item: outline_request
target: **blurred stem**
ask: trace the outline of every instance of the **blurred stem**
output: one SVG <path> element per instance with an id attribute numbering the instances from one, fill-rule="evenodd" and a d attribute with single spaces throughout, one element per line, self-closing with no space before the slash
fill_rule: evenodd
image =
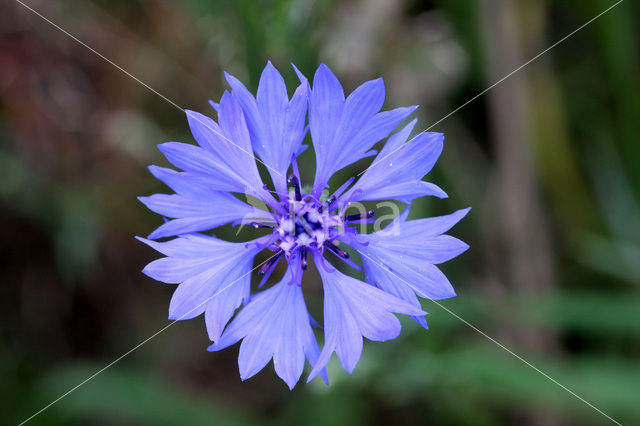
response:
<path id="1" fill-rule="evenodd" d="M 496 230 L 504 247 L 504 260 L 507 282 L 524 292 L 535 292 L 549 289 L 553 284 L 554 269 L 552 265 L 548 231 L 540 198 L 536 172 L 531 153 L 532 132 L 527 119 L 529 102 L 528 79 L 528 69 L 515 74 L 488 92 L 487 96 L 497 165 L 497 178 L 496 189 L 498 200 L 498 225 L 501 229 Z M 483 19 L 487 43 L 487 81 L 491 84 L 518 67 L 526 59 L 522 53 L 522 28 L 527 27 L 519 22 L 515 3 L 505 0 L 483 0 Z"/>
<path id="2" fill-rule="evenodd" d="M 500 265 L 494 265 L 497 269 L 504 268 L 503 280 L 520 293 L 526 295 L 549 291 L 553 285 L 555 272 L 551 252 L 550 237 L 541 202 L 535 168 L 530 146 L 534 135 L 528 120 L 530 100 L 529 87 L 529 68 L 518 72 L 488 92 L 489 113 L 497 165 L 495 190 L 497 194 L 497 220 L 493 222 L 501 251 Z M 533 35 L 525 31 L 529 20 L 519 19 L 518 9 L 523 4 L 507 0 L 483 0 L 481 18 L 484 25 L 487 53 L 487 65 L 486 72 L 488 83 L 492 84 L 522 64 L 526 59 L 523 46 L 541 44 L 539 39 L 528 39 Z M 519 342 L 529 352 L 548 352 L 556 346 L 552 334 L 529 327 L 517 333 Z M 528 414 L 530 424 L 554 424 L 558 420 L 543 412 L 532 410 Z"/>
<path id="3" fill-rule="evenodd" d="M 499 265 L 494 265 L 497 271 L 503 270 L 502 281 L 524 295 L 549 291 L 553 285 L 555 273 L 552 259 L 549 233 L 543 211 L 531 148 L 533 133 L 527 118 L 530 101 L 528 73 L 526 69 L 515 74 L 488 92 L 487 96 L 497 167 L 495 189 L 497 199 L 495 217 L 500 218 L 493 223 L 499 254 Z M 528 22 L 520 22 L 516 3 L 506 0 L 483 0 L 482 15 L 486 39 L 487 59 L 487 83 L 492 84 L 516 68 L 526 60 L 522 46 L 539 43 L 539 39 L 532 43 L 526 38 L 531 35 L 524 32 Z M 552 337 L 547 333 L 528 328 L 518 333 L 520 342 L 528 351 L 546 352 L 555 346 Z M 531 413 L 533 423 L 541 422 L 548 423 L 550 419 Z"/>

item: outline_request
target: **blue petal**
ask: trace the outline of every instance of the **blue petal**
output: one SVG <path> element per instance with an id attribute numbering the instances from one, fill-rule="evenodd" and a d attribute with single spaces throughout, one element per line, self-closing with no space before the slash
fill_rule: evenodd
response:
<path id="1" fill-rule="evenodd" d="M 420 310 L 421 306 L 415 291 L 408 285 L 391 274 L 387 273 L 388 271 L 383 269 L 378 265 L 372 262 L 364 263 L 365 269 L 365 278 L 366 282 L 376 285 L 379 288 L 384 291 L 408 302 Z M 426 329 L 428 329 L 426 321 L 423 315 L 418 316 L 412 316 L 412 318 L 419 324 Z"/>
<path id="2" fill-rule="evenodd" d="M 267 166 L 277 190 L 287 193 L 286 176 L 292 156 L 299 151 L 305 132 L 305 123 L 309 93 L 308 83 L 304 82 L 296 90 L 290 101 L 289 100 L 284 80 L 278 71 L 269 61 L 262 73 L 259 84 L 256 100 L 241 82 L 233 76 L 226 74 L 227 80 L 232 88 L 232 93 L 238 100 L 243 109 L 251 136 L 254 150 Z"/>
<path id="3" fill-rule="evenodd" d="M 310 129 L 318 162 L 328 162 L 328 160 L 320 159 L 320 155 L 326 155 L 330 152 L 338 124 L 342 115 L 344 104 L 344 93 L 341 85 L 336 77 L 325 64 L 321 64 L 314 75 L 313 88 L 310 95 L 309 116 Z"/>
<path id="4" fill-rule="evenodd" d="M 220 339 L 208 348 L 209 351 L 216 351 L 224 349 L 240 341 L 254 330 L 257 324 L 264 322 L 266 315 L 270 310 L 278 296 L 277 285 L 275 285 L 270 288 L 252 296 L 247 304 L 238 314 L 224 331 Z"/>
<path id="5" fill-rule="evenodd" d="M 328 155 L 319 156 L 318 169 L 318 181 L 326 181 L 336 171 L 370 154 L 365 152 L 378 140 L 374 141 L 356 137 L 380 109 L 384 101 L 385 90 L 382 78 L 366 82 L 360 86 L 346 99 L 342 116 L 333 143 L 333 148 Z M 323 176 L 321 172 L 324 165 L 327 170 Z M 327 165 L 322 163 L 328 160 Z"/>
<path id="6" fill-rule="evenodd" d="M 274 158 L 274 163 L 278 164 L 284 172 L 287 170 L 293 154 L 297 156 L 301 154 L 307 147 L 301 144 L 308 130 L 305 124 L 307 115 L 309 91 L 308 83 L 298 86 L 288 105 L 284 125 L 284 135 L 282 145 L 282 150 L 273 152 L 278 152 L 278 159 Z"/>
<path id="7" fill-rule="evenodd" d="M 159 242 L 145 239 L 140 237 L 135 238 L 148 245 L 166 256 L 180 258 L 197 258 L 205 255 L 224 254 L 227 249 L 228 242 L 204 235 L 200 234 L 184 235 L 183 237 L 164 242 Z"/>
<path id="8" fill-rule="evenodd" d="M 204 235 L 187 235 L 164 243 L 138 239 L 168 256 L 150 263 L 144 272 L 156 279 L 167 282 L 180 283 L 172 296 L 169 309 L 169 318 L 173 320 L 189 319 L 202 314 L 216 297 L 222 297 L 230 304 L 227 310 L 217 315 L 217 328 L 221 330 L 231 317 L 235 309 L 249 293 L 251 269 L 255 255 L 260 249 L 254 245 L 248 245 L 244 243 L 232 243 Z M 226 291 L 230 291 L 232 295 L 222 295 Z M 216 334 L 215 327 L 212 327 L 212 335 Z M 264 237 L 254 241 L 262 242 Z"/>
<path id="9" fill-rule="evenodd" d="M 404 255 L 391 254 L 375 250 L 361 251 L 363 260 L 370 275 L 368 277 L 371 283 L 377 285 L 379 281 L 390 280 L 396 280 L 397 285 L 407 287 L 420 297 L 432 300 L 439 300 L 454 297 L 456 294 L 452 286 L 444 274 L 434 265 L 418 258 L 414 258 Z"/>
<path id="10" fill-rule="evenodd" d="M 358 193 L 350 200 L 351 202 L 369 200 L 393 199 L 404 202 L 409 203 L 417 198 L 425 196 L 434 196 L 441 199 L 449 197 L 441 188 L 434 184 L 417 179 L 412 182 L 400 182 L 387 185 L 381 184 L 375 185 L 373 189 L 366 189 Z M 354 185 L 354 188 L 358 189 L 361 187 Z"/>
<path id="11" fill-rule="evenodd" d="M 266 143 L 265 136 L 262 131 L 263 126 L 261 113 L 259 111 L 255 98 L 237 78 L 225 72 L 225 77 L 232 89 L 232 94 L 239 102 L 244 112 L 247 126 L 251 135 L 253 147 L 258 156 L 262 157 Z"/>
<path id="12" fill-rule="evenodd" d="M 231 244 L 207 236 L 197 235 L 190 235 L 182 238 L 178 238 L 165 242 L 158 242 L 137 237 L 138 240 L 148 245 L 167 256 L 156 260 L 150 263 L 143 269 L 143 273 L 159 281 L 174 284 L 179 283 L 204 271 L 212 264 L 216 263 L 219 257 L 224 255 L 228 249 L 227 244 Z"/>
<path id="13" fill-rule="evenodd" d="M 403 121 L 411 115 L 417 108 L 417 106 L 395 108 L 394 110 L 380 112 L 372 117 L 356 136 L 351 144 L 355 147 L 364 146 L 359 150 L 364 152 L 376 143 L 385 138 Z M 357 161 L 358 158 L 353 161 Z"/>
<path id="14" fill-rule="evenodd" d="M 161 194 L 155 194 L 149 197 L 138 197 L 149 209 L 164 216 L 177 219 L 164 223 L 148 237 L 154 239 L 208 230 L 233 221 L 246 218 L 256 219 L 260 218 L 268 219 L 272 216 L 267 212 L 248 205 L 229 193 L 209 190 L 204 186 L 200 191 L 192 190 L 190 196 Z M 191 185 L 193 189 L 199 185 Z"/>
<path id="15" fill-rule="evenodd" d="M 442 234 L 449 230 L 463 218 L 466 216 L 471 209 L 470 207 L 453 212 L 448 215 L 433 217 L 407 221 L 408 210 L 402 213 L 398 224 L 401 228 L 393 230 L 394 222 L 390 223 L 387 229 L 380 231 L 378 235 L 388 234 L 393 233 L 399 236 L 407 237 L 412 236 L 434 236 Z"/>
<path id="16" fill-rule="evenodd" d="M 163 174 L 164 182 L 171 186 L 178 180 L 182 180 L 181 187 L 186 186 L 190 180 L 195 185 L 206 185 L 212 190 L 233 192 L 248 193 L 256 196 L 266 201 L 270 199 L 270 195 L 264 189 L 253 160 L 253 164 L 233 164 L 231 157 L 224 161 L 205 149 L 189 144 L 174 142 L 168 142 L 157 146 L 173 165 L 185 171 L 184 173 L 175 172 L 174 176 L 170 176 L 160 168 L 156 168 L 151 171 Z M 241 160 L 247 163 L 244 157 L 238 157 L 237 160 Z"/>
<path id="17" fill-rule="evenodd" d="M 186 197 L 174 194 L 153 194 L 155 195 L 138 197 L 138 200 L 142 202 L 149 209 L 163 216 L 176 218 L 193 216 L 211 213 L 210 209 L 207 209 L 203 204 L 195 205 L 187 204 L 187 199 Z"/>
<path id="18" fill-rule="evenodd" d="M 324 297 L 324 317 L 325 343 L 322 351 L 309 377 L 309 381 L 325 367 L 334 351 L 335 351 L 344 369 L 351 373 L 359 360 L 362 349 L 362 336 L 378 342 L 396 338 L 400 331 L 400 323 L 393 313 L 398 313 L 415 316 L 422 315 L 426 313 L 409 303 L 363 282 L 343 274 L 338 271 L 328 272 L 323 268 L 318 268 L 323 281 Z M 317 264 L 321 259 L 314 258 Z"/>
<path id="19" fill-rule="evenodd" d="M 248 218 L 255 219 L 259 218 L 266 219 L 271 218 L 271 214 L 263 210 L 248 205 L 231 194 L 226 192 L 213 190 L 206 177 L 196 177 L 192 174 L 150 165 L 149 169 L 154 176 L 178 193 L 173 195 L 161 194 L 156 194 L 149 197 L 139 197 L 140 201 L 153 211 L 166 217 L 177 218 L 162 225 L 151 234 L 149 238 L 159 238 L 187 233 L 205 231 L 236 220 Z"/>
<path id="20" fill-rule="evenodd" d="M 360 86 L 343 102 L 342 92 L 337 90 L 336 79 L 325 66 L 325 73 L 322 66 L 316 74 L 311 100 L 311 110 L 318 109 L 315 113 L 310 114 L 311 129 L 317 158 L 316 185 L 326 183 L 332 174 L 343 167 L 361 158 L 363 153 L 369 149 L 376 141 L 368 145 L 353 142 L 356 136 L 368 122 L 380 109 L 384 101 L 384 84 L 381 78 L 366 82 Z M 327 109 L 337 107 L 339 102 L 340 108 L 335 111 Z M 316 133 L 321 133 L 317 137 L 314 133 L 314 127 Z M 337 94 L 332 95 L 331 89 Z M 329 126 L 336 129 L 328 130 Z"/>
<path id="21" fill-rule="evenodd" d="M 441 133 L 425 132 L 419 134 L 409 142 L 404 144 L 415 124 L 414 120 L 400 131 L 392 136 L 372 164 L 358 181 L 344 196 L 352 201 L 357 201 L 383 199 L 395 199 L 408 202 L 419 197 L 430 195 L 445 199 L 447 194 L 434 184 L 422 181 L 423 176 L 432 169 L 442 151 L 444 137 Z"/>
<path id="22" fill-rule="evenodd" d="M 214 190 L 207 183 L 206 178 L 199 178 L 184 172 L 179 172 L 172 169 L 153 165 L 148 167 L 154 177 L 155 177 L 177 193 L 182 195 L 189 196 L 196 198 L 203 197 L 207 197 L 207 195 Z"/>
<path id="23" fill-rule="evenodd" d="M 234 216 L 227 215 L 229 216 L 214 216 L 196 217 L 182 218 L 169 221 L 166 222 L 153 231 L 149 236 L 150 239 L 158 239 L 173 236 L 178 236 L 196 232 L 200 232 L 209 230 L 230 222 L 237 218 L 234 214 Z"/>
<path id="24" fill-rule="evenodd" d="M 263 71 L 260 79 L 256 97 L 257 106 L 260 111 L 268 114 L 262 114 L 264 136 L 269 145 L 256 147 L 256 152 L 260 152 L 259 156 L 267 155 L 277 148 L 276 142 L 282 140 L 283 134 L 283 125 L 289 100 L 285 83 L 281 75 L 269 61 Z"/>
<path id="25" fill-rule="evenodd" d="M 467 244 L 456 238 L 448 235 L 426 236 L 423 235 L 422 238 L 389 238 L 379 239 L 372 243 L 375 247 L 393 254 L 411 256 L 415 253 L 419 252 L 421 253 L 415 256 L 432 264 L 440 264 L 458 256 L 469 248 Z"/>
<path id="26" fill-rule="evenodd" d="M 385 95 L 385 86 L 382 78 L 378 78 L 364 83 L 354 90 L 346 99 L 341 120 L 336 131 L 338 141 L 345 141 L 353 136 L 360 131 L 361 127 L 365 125 L 380 109 L 384 103 Z"/>
<path id="27" fill-rule="evenodd" d="M 264 368 L 273 357 L 275 371 L 288 385 L 291 390 L 298 381 L 303 370 L 305 357 L 314 365 L 320 351 L 311 327 L 301 288 L 297 284 L 290 285 L 291 274 L 288 270 L 282 280 L 271 288 L 260 293 L 243 308 L 225 330 L 218 343 L 210 346 L 208 351 L 216 351 L 227 347 L 243 339 L 238 360 L 240 373 L 242 380 L 248 379 Z M 322 373 L 326 381 L 326 372 Z"/>
<path id="28" fill-rule="evenodd" d="M 246 303 L 249 299 L 250 291 L 250 286 L 246 285 L 232 285 L 230 288 L 222 292 L 207 303 L 205 313 L 205 323 L 210 340 L 215 343 L 219 341 L 225 327 L 236 310 L 242 303 Z"/>
<path id="29" fill-rule="evenodd" d="M 148 276 L 158 281 L 171 284 L 178 284 L 210 268 L 216 261 L 205 258 L 180 258 L 164 257 L 151 262 L 141 271 Z"/>
<path id="30" fill-rule="evenodd" d="M 366 82 L 356 89 L 345 101 L 342 88 L 335 75 L 322 63 L 315 74 L 309 105 L 309 119 L 314 148 L 316 152 L 317 164 L 314 186 L 314 192 L 317 196 L 334 172 L 373 153 L 368 150 L 376 143 L 384 138 L 403 120 L 414 111 L 415 107 L 404 108 L 378 113 L 384 101 L 385 91 L 382 78 Z M 303 76 L 300 81 L 305 81 Z"/>
<path id="31" fill-rule="evenodd" d="M 227 192 L 210 191 L 206 194 L 206 198 L 202 197 L 190 197 L 174 194 L 156 194 L 146 197 L 139 197 L 137 198 L 151 210 L 163 216 L 174 218 L 183 218 L 197 216 L 230 215 L 233 217 L 241 217 L 254 210 L 253 208 Z"/>
<path id="32" fill-rule="evenodd" d="M 235 170 L 241 171 L 244 176 L 248 175 L 254 178 L 256 182 L 261 182 L 253 155 L 253 151 L 248 130 L 242 109 L 236 98 L 226 91 L 222 97 L 220 103 L 220 110 L 218 114 L 219 126 L 228 139 L 223 141 L 223 143 L 216 147 L 219 154 L 225 159 L 227 163 L 233 166 Z"/>
<path id="33" fill-rule="evenodd" d="M 224 188 L 213 187 L 217 189 L 238 192 L 250 192 L 261 197 L 265 195 L 255 161 L 248 130 L 241 107 L 235 97 L 225 91 L 220 101 L 218 114 L 219 120 L 219 125 L 209 118 L 196 112 L 187 110 L 186 113 L 193 136 L 203 149 L 199 150 L 193 148 L 189 149 L 182 147 L 185 153 L 178 158 L 174 154 L 172 158 L 167 157 L 175 166 L 187 171 L 192 172 L 199 177 L 209 177 L 213 184 L 224 185 Z"/>
<path id="34" fill-rule="evenodd" d="M 224 291 L 230 289 L 234 286 L 239 287 L 248 292 L 250 285 L 250 272 L 255 253 L 249 256 L 248 249 L 244 249 L 245 252 L 239 253 L 234 256 L 230 254 L 227 259 L 222 259 L 217 263 L 213 264 L 211 268 L 179 284 L 172 297 L 169 308 L 169 319 L 180 320 L 193 318 L 204 312 L 207 304 L 215 297 L 219 296 Z M 225 323 L 231 318 L 230 314 L 226 319 Z"/>
<path id="35" fill-rule="evenodd" d="M 158 147 L 172 165 L 185 171 L 185 176 L 192 177 L 196 181 L 209 183 L 212 189 L 226 191 L 244 192 L 244 185 L 240 184 L 239 178 L 236 173 L 209 152 L 194 145 L 175 142 L 169 142 L 158 145 Z"/>
<path id="36" fill-rule="evenodd" d="M 468 245 L 453 237 L 443 234 L 462 218 L 470 209 L 464 209 L 446 216 L 406 221 L 406 215 L 390 224 L 387 228 L 374 233 L 360 236 L 368 245 L 355 246 L 361 256 L 368 282 L 417 306 L 415 295 L 434 300 L 455 297 L 455 291 L 446 277 L 435 265 L 451 259 L 468 249 Z M 420 319 L 413 318 L 424 325 Z"/>

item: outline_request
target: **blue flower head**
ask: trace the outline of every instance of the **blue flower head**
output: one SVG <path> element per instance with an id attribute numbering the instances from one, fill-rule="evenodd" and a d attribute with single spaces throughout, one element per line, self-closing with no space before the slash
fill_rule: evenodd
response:
<path id="1" fill-rule="evenodd" d="M 139 239 L 166 256 L 145 266 L 143 273 L 165 283 L 178 284 L 170 302 L 169 319 L 177 320 L 190 319 L 203 314 L 211 344 L 208 351 L 217 351 L 241 341 L 238 363 L 242 380 L 257 374 L 272 358 L 277 375 L 292 389 L 300 378 L 306 359 L 312 368 L 308 381 L 320 374 L 327 382 L 325 367 L 334 351 L 344 369 L 351 373 L 361 356 L 363 337 L 376 341 L 391 340 L 400 334 L 400 323 L 395 314 L 409 315 L 426 329 L 425 314 L 417 298 L 442 299 L 456 296 L 452 286 L 437 266 L 467 250 L 466 243 L 444 234 L 468 212 L 467 208 L 446 216 L 407 221 L 408 208 L 384 229 L 362 235 L 354 225 L 371 222 L 375 211 L 346 215 L 345 206 L 368 200 L 395 199 L 409 204 L 416 198 L 429 195 L 443 198 L 447 196 L 438 186 L 421 180 L 433 167 L 443 148 L 443 134 L 424 132 L 409 138 L 416 119 L 389 137 L 392 131 L 413 113 L 415 106 L 380 112 L 386 94 L 382 78 L 366 82 L 345 98 L 341 83 L 324 63 L 315 72 L 312 86 L 296 68 L 300 83 L 290 99 L 282 76 L 269 61 L 263 72 L 255 98 L 235 76 L 225 75 L 232 91 L 224 93 L 219 103 L 211 103 L 217 111 L 217 122 L 195 111 L 186 111 L 189 126 L 198 145 L 170 142 L 158 146 L 176 170 L 151 165 L 150 172 L 175 192 L 139 198 L 149 209 L 169 219 L 146 238 Z M 312 258 L 322 278 L 324 294 L 324 347 L 320 351 L 303 295 L 303 274 Z M 386 137 L 387 142 L 372 164 L 356 182 L 353 177 L 333 191 L 327 185 L 336 171 L 375 153 L 371 148 Z M 245 224 L 266 230 L 266 235 L 249 242 L 227 242 L 204 233 L 227 223 Z M 303 142 L 309 130 L 317 161 L 314 184 L 308 192 L 303 191 L 296 159 L 306 147 Z M 278 283 L 251 296 L 251 273 L 255 268 L 263 278 L 260 289 L 281 259 L 288 263 L 287 271 Z M 365 283 L 342 273 L 332 265 L 337 259 L 365 272 Z M 269 172 L 273 185 L 272 190 L 261 181 L 255 155 Z M 243 202 L 232 193 L 243 193 L 263 201 L 264 209 Z M 263 249 L 272 252 L 268 260 L 254 268 L 254 257 Z M 349 259 L 345 245 L 358 252 L 362 266 Z M 164 242 L 155 240 L 176 237 Z"/>

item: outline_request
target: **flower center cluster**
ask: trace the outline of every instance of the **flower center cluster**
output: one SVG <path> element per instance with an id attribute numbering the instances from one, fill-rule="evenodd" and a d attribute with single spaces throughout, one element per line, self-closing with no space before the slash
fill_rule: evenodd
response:
<path id="1" fill-rule="evenodd" d="M 345 216 L 341 209 L 336 213 L 331 213 L 337 209 L 335 196 L 331 196 L 323 203 L 310 194 L 302 194 L 298 177 L 291 176 L 289 181 L 293 186 L 293 194 L 282 197 L 283 200 L 274 214 L 274 222 L 269 223 L 259 222 L 252 222 L 255 228 L 273 228 L 273 236 L 267 247 L 277 252 L 259 270 L 260 275 L 269 274 L 283 255 L 289 260 L 292 256 L 299 256 L 303 271 L 307 266 L 307 256 L 310 251 L 317 251 L 321 253 L 327 249 L 346 261 L 350 255 L 333 242 L 348 230 L 347 226 L 368 219 L 374 215 L 373 211 L 367 212 L 363 218 L 360 214 Z"/>
<path id="2" fill-rule="evenodd" d="M 301 200 L 291 199 L 285 204 L 288 204 L 289 215 L 284 215 L 279 218 L 275 231 L 279 237 L 278 245 L 285 255 L 289 256 L 295 250 L 300 248 L 315 249 L 322 251 L 325 247 L 334 247 L 332 241 L 344 233 L 345 221 L 339 214 L 333 214 L 328 211 L 331 207 L 325 203 L 320 204 L 314 200 L 305 199 Z"/>

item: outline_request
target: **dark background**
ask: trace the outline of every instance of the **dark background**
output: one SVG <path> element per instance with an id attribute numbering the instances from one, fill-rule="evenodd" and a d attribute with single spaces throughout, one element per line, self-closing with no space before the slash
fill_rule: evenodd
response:
<path id="1" fill-rule="evenodd" d="M 293 88 L 298 80 L 288 64 L 294 61 L 309 77 L 322 61 L 338 75 L 348 93 L 365 80 L 383 75 L 387 88 L 386 108 L 419 103 L 417 131 L 428 127 L 446 134 L 444 154 L 428 178 L 449 192 L 448 200 L 417 200 L 411 216 L 437 215 L 470 205 L 474 210 L 451 232 L 471 245 L 471 250 L 443 267 L 459 294 L 443 304 L 619 421 L 640 424 L 640 88 L 638 60 L 638 4 L 628 0 L 442 122 L 443 117 L 611 5 L 614 0 L 520 1 L 499 0 L 237 1 L 61 1 L 25 0 L 28 4 L 181 106 L 212 114 L 207 99 L 218 99 L 225 87 L 222 70 L 230 71 L 254 90 L 262 67 L 271 58 Z M 7 424 L 18 423 L 167 325 L 167 308 L 173 287 L 154 282 L 139 271 L 157 255 L 132 237 L 149 233 L 162 221 L 134 198 L 166 190 L 145 170 L 148 164 L 167 165 L 155 145 L 169 140 L 191 141 L 184 114 L 12 0 L 3 0 L 0 11 L 0 417 Z M 402 335 L 392 342 L 366 344 L 360 363 L 351 377 L 331 361 L 329 388 L 317 380 L 289 391 L 269 367 L 245 384 L 240 381 L 236 363 L 237 347 L 211 354 L 202 318 L 175 324 L 35 418 L 30 424 L 292 424 L 326 425 L 343 424 L 607 424 L 607 419 L 436 305 L 426 300 L 430 331 L 405 320 Z M 321 304 L 317 275 L 308 278 L 310 304 Z M 300 159 L 304 180 L 313 177 L 313 153 Z M 340 174 L 347 177 L 366 167 L 365 162 Z M 220 236 L 236 239 L 229 228 Z"/>

